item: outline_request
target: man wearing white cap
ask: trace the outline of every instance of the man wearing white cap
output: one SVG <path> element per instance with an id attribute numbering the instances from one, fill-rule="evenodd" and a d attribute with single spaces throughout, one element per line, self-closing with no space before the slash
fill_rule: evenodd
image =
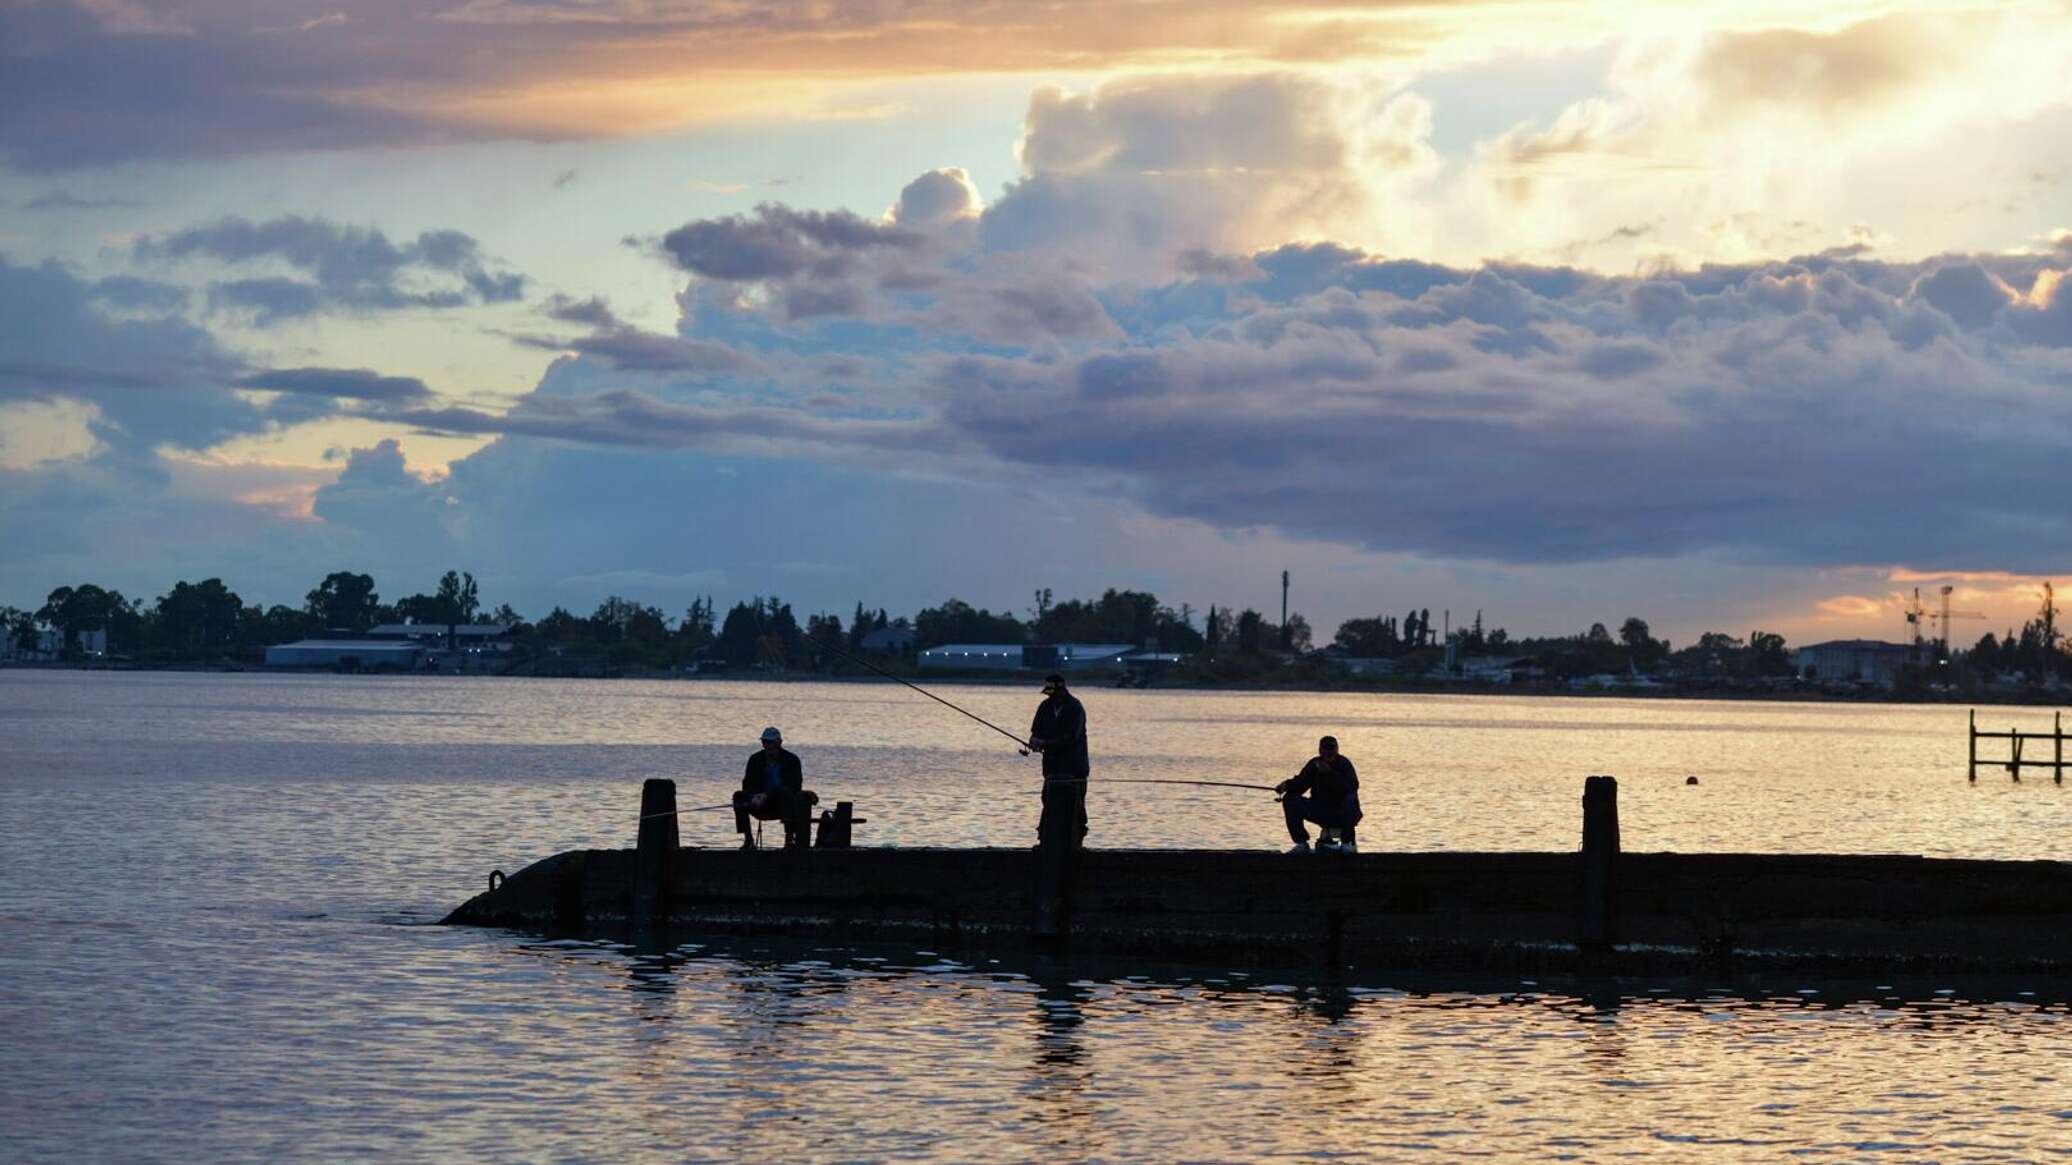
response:
<path id="1" fill-rule="evenodd" d="M 732 796 L 736 828 L 742 836 L 742 849 L 754 849 L 755 843 L 748 823 L 751 816 L 759 820 L 780 820 L 784 822 L 786 848 L 807 845 L 811 806 L 818 798 L 803 789 L 802 766 L 799 757 L 783 748 L 781 731 L 772 725 L 761 732 L 762 748 L 748 759 L 741 788 Z"/>

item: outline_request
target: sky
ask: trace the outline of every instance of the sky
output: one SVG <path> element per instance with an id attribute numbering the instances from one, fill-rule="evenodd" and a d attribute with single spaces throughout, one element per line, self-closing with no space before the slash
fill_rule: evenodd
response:
<path id="1" fill-rule="evenodd" d="M 1171 602 L 1278 610 L 1280 571 L 1321 640 L 1345 618 L 1425 608 L 1537 635 L 1640 617 L 1679 644 L 1706 630 L 1901 640 L 1909 600 L 1952 585 L 1960 643 L 2033 616 L 2042 582 L 2072 574 L 2072 4 L 1709 3 L 949 0 L 0 0 L 0 601 L 33 609 L 53 587 L 91 581 L 149 601 L 181 579 L 220 577 L 249 602 L 293 604 L 331 570 L 369 571 L 392 600 L 469 569 L 486 599 L 533 616 L 622 594 L 679 615 L 692 599 L 778 594 L 802 613 L 964 601 L 1021 612 L 1041 586 L 1064 598 L 1135 586 Z"/>

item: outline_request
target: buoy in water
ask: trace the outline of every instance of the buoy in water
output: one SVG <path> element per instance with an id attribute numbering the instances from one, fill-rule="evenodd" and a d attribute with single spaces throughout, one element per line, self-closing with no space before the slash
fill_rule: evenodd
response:
<path id="1" fill-rule="evenodd" d="M 1687 777 L 1685 784 L 1688 786 L 1694 786 L 1700 784 L 1698 779 L 1694 774 Z"/>

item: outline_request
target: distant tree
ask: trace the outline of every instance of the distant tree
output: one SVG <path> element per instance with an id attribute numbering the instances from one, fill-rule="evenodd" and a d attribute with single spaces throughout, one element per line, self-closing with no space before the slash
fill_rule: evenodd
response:
<path id="1" fill-rule="evenodd" d="M 872 631 L 872 621 L 870 613 L 860 599 L 852 615 L 847 635 L 847 649 L 852 652 L 861 651 L 863 638 Z"/>
<path id="2" fill-rule="evenodd" d="M 724 619 L 714 648 L 720 656 L 735 666 L 755 666 L 781 670 L 804 660 L 804 639 L 789 605 L 774 597 L 757 596 L 748 602 L 735 604 Z"/>
<path id="3" fill-rule="evenodd" d="M 1754 675 L 1764 677 L 1782 677 L 1795 675 L 1784 636 L 1756 630 L 1750 634 L 1747 652 L 1747 670 Z"/>
<path id="4" fill-rule="evenodd" d="M 1974 671 L 1984 677 L 1990 678 L 2000 672 L 2000 642 L 1992 632 L 1988 631 L 1977 642 L 1966 655 L 1966 663 Z"/>
<path id="5" fill-rule="evenodd" d="M 560 606 L 556 606 L 537 625 L 536 630 L 543 640 L 556 644 L 567 644 L 582 641 L 591 638 L 591 626 L 588 620 L 581 619 Z"/>
<path id="6" fill-rule="evenodd" d="M 1652 638 L 1650 628 L 1646 621 L 1637 617 L 1628 617 L 1622 625 L 1617 638 L 1626 649 L 1629 660 L 1635 669 L 1645 670 L 1654 666 L 1667 652 L 1667 645 Z"/>
<path id="7" fill-rule="evenodd" d="M 376 613 L 380 604 L 372 576 L 343 571 L 328 574 L 319 585 L 306 596 L 305 609 L 321 628 L 363 631 L 377 622 Z"/>
<path id="8" fill-rule="evenodd" d="M 277 604 L 262 611 L 255 605 L 244 608 L 246 619 L 240 630 L 240 638 L 246 645 L 261 646 L 291 642 L 322 630 L 305 610 Z"/>
<path id="9" fill-rule="evenodd" d="M 62 638 L 61 652 L 70 655 L 80 651 L 79 638 L 84 632 L 106 631 L 110 651 L 134 646 L 141 623 L 138 613 L 118 591 L 105 589 L 93 584 L 81 584 L 76 587 L 62 586 L 50 592 L 43 607 L 36 612 L 37 621 L 58 630 Z"/>
<path id="10" fill-rule="evenodd" d="M 976 609 L 960 599 L 950 598 L 937 608 L 925 608 L 915 615 L 914 624 L 917 647 L 924 650 L 950 643 L 1023 643 L 1027 634 L 1026 629 L 1013 615 L 1005 612 L 996 615 L 985 609 Z"/>
<path id="11" fill-rule="evenodd" d="M 181 580 L 169 592 L 158 599 L 155 610 L 156 627 L 161 649 L 179 658 L 209 658 L 230 654 L 237 646 L 244 603 L 239 596 L 226 588 L 220 579 L 211 578 L 195 585 Z"/>
<path id="12" fill-rule="evenodd" d="M 1030 625 L 1035 626 L 1042 626 L 1048 618 L 1053 605 L 1053 594 L 1051 588 L 1046 587 L 1038 589 L 1034 592 L 1034 601 L 1030 611 Z"/>
<path id="13" fill-rule="evenodd" d="M 1203 634 L 1206 647 L 1213 649 L 1221 645 L 1226 637 L 1227 614 L 1221 612 L 1212 604 L 1205 618 Z"/>
<path id="14" fill-rule="evenodd" d="M 39 646 L 39 637 L 35 616 L 30 612 L 9 606 L 0 609 L 0 632 L 15 649 L 22 652 L 35 652 Z"/>
<path id="15" fill-rule="evenodd" d="M 1298 653 L 1308 653 L 1312 648 L 1312 630 L 1305 617 L 1299 613 L 1291 613 L 1282 628 L 1280 638 L 1284 648 Z"/>
<path id="16" fill-rule="evenodd" d="M 1267 636 L 1265 620 L 1256 610 L 1247 608 L 1237 617 L 1234 629 L 1234 636 L 1237 648 L 1243 652 L 1252 653 L 1260 651 L 1271 641 Z"/>
<path id="17" fill-rule="evenodd" d="M 523 625 L 527 620 L 506 602 L 500 605 L 494 610 L 481 617 L 482 621 L 493 625 L 516 626 Z"/>
<path id="18" fill-rule="evenodd" d="M 438 621 L 453 625 L 473 622 L 480 605 L 477 585 L 471 573 L 449 570 L 442 576 L 434 595 L 440 614 Z"/>
<path id="19" fill-rule="evenodd" d="M 1346 620 L 1340 624 L 1333 638 L 1333 644 L 1350 656 L 1357 658 L 1385 658 L 1393 655 L 1397 646 L 1392 626 L 1385 617 L 1360 617 Z"/>
<path id="20" fill-rule="evenodd" d="M 820 613 L 809 616 L 806 627 L 806 640 L 818 666 L 831 666 L 839 657 L 834 653 L 845 649 L 844 632 L 840 616 L 830 613 Z"/>
<path id="21" fill-rule="evenodd" d="M 702 599 L 694 599 L 676 631 L 685 655 L 694 656 L 708 649 L 715 641 L 715 620 L 712 600 L 709 596 Z"/>

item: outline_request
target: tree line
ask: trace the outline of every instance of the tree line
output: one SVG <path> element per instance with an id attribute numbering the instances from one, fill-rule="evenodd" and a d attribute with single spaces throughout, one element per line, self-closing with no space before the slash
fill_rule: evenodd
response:
<path id="1" fill-rule="evenodd" d="M 694 662 L 776 670 L 842 669 L 846 662 L 874 651 L 879 667 L 949 644 L 1114 643 L 1185 656 L 1194 679 L 1242 680 L 1293 667 L 1323 675 L 1345 658 L 1389 660 L 1403 673 L 1426 672 L 1440 662 L 1450 641 L 1457 661 L 1480 656 L 1520 657 L 1553 678 L 1672 669 L 1684 675 L 1757 680 L 1794 674 L 1785 637 L 1758 629 L 1743 637 L 1709 631 L 1681 649 L 1655 636 L 1646 620 L 1629 616 L 1615 633 L 1601 622 L 1576 635 L 1519 638 L 1476 615 L 1457 629 L 1434 629 L 1430 608 L 1346 619 L 1323 651 L 1314 651 L 1312 627 L 1299 612 L 1277 625 L 1255 609 L 1173 607 L 1147 591 L 1109 588 L 1095 598 L 1058 600 L 1050 588 L 1037 589 L 1024 612 L 990 611 L 955 597 L 900 617 L 858 601 L 848 618 L 822 611 L 800 619 L 780 597 L 759 595 L 734 603 L 722 617 L 710 597 L 694 599 L 681 616 L 614 594 L 585 616 L 558 606 L 531 622 L 507 604 L 487 608 L 471 572 L 448 569 L 428 591 L 384 601 L 371 574 L 331 571 L 308 591 L 301 606 L 249 604 L 217 578 L 180 582 L 150 603 L 89 583 L 58 587 L 35 612 L 0 606 L 0 630 L 21 650 L 35 651 L 43 630 L 57 631 L 64 656 L 79 657 L 88 633 L 105 632 L 107 654 L 151 662 L 206 662 L 248 658 L 267 646 L 322 635 L 356 636 L 382 624 L 502 625 L 529 655 L 594 657 L 616 668 L 677 668 Z M 2048 597 L 2036 619 L 2000 638 L 1989 633 L 1954 663 L 1976 676 L 2072 674 Z"/>

